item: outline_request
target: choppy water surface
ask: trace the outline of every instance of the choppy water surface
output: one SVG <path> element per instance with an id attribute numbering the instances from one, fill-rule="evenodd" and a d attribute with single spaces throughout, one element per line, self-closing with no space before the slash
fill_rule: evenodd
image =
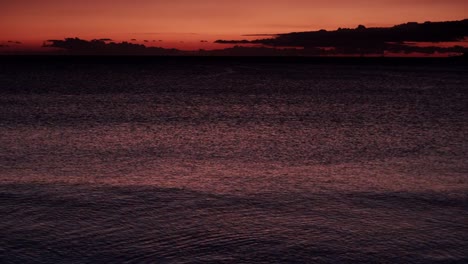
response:
<path id="1" fill-rule="evenodd" d="M 468 165 L 467 161 L 468 115 L 468 70 L 458 67 L 318 65 L 296 64 L 169 64 L 136 65 L 65 65 L 1 66 L 0 78 L 0 263 L 9 263 L 363 263 L 462 263 L 468 260 Z"/>

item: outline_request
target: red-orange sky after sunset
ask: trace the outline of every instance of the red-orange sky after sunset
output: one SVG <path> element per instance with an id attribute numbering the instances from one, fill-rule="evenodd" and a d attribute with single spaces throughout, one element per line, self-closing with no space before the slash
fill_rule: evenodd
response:
<path id="1" fill-rule="evenodd" d="M 355 27 L 360 24 L 368 26 L 389 26 L 410 21 L 443 21 L 464 19 L 467 13 L 468 0 L 353 0 L 225 0 L 163 0 L 40 0 L 21 0 L 9 1 L 1 0 L 0 5 L 0 44 L 20 42 L 22 47 L 38 46 L 46 39 L 62 39 L 66 37 L 77 37 L 85 39 L 102 38 L 110 38 L 116 41 L 131 41 L 151 46 L 159 46 L 167 48 L 192 49 L 213 49 L 221 45 L 212 43 L 217 39 L 229 39 L 250 38 L 242 35 L 250 34 L 281 33 L 326 29 L 335 29 L 339 27 Z"/>

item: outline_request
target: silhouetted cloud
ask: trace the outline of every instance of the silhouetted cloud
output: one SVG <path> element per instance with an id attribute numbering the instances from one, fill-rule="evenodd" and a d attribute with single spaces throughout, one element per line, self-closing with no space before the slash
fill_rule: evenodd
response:
<path id="1" fill-rule="evenodd" d="M 19 45 L 23 43 L 19 41 L 14 41 L 10 40 L 6 42 L 9 42 L 7 43 L 15 44 Z"/>
<path id="2" fill-rule="evenodd" d="M 433 54 L 436 53 L 461 53 L 468 52 L 468 48 L 458 45 L 457 45 L 450 47 L 427 46 L 425 47 L 417 46 L 406 44 L 388 44 L 386 48 L 387 51 L 398 53 L 396 52 L 413 53 Z"/>
<path id="3" fill-rule="evenodd" d="M 178 55 L 180 51 L 173 49 L 167 49 L 155 47 L 149 47 L 139 44 L 135 44 L 127 42 L 115 43 L 114 42 L 108 43 L 100 39 L 96 39 L 89 41 L 76 38 L 67 38 L 63 40 L 47 40 L 43 47 L 50 47 L 63 49 L 66 53 L 78 55 Z"/>
<path id="4" fill-rule="evenodd" d="M 378 55 L 410 53 L 425 54 L 468 54 L 468 45 L 462 46 L 460 41 L 466 40 L 468 35 L 468 19 L 463 21 L 441 22 L 409 23 L 387 28 L 367 28 L 361 25 L 353 29 L 340 29 L 332 31 L 323 30 L 307 32 L 298 32 L 279 34 L 274 37 L 252 40 L 218 40 L 214 43 L 235 45 L 237 46 L 216 50 L 183 51 L 174 49 L 168 49 L 157 47 L 150 47 L 140 44 L 128 42 L 114 43 L 111 39 L 103 38 L 89 41 L 76 38 L 67 38 L 63 40 L 49 40 L 42 46 L 60 49 L 56 53 L 79 55 L 192 55 L 215 56 L 329 56 L 352 55 L 365 55 L 369 54 Z M 446 43 L 438 44 L 438 42 L 455 42 L 450 45 Z M 199 43 L 207 43 L 202 38 Z M 145 43 L 151 41 L 143 39 Z M 159 42 L 163 40 L 152 40 Z"/>
<path id="5" fill-rule="evenodd" d="M 205 51 L 200 55 L 223 56 L 293 56 L 304 55 L 301 50 L 296 49 L 292 48 L 288 49 L 281 49 L 265 47 L 253 47 L 237 46 L 233 46 L 235 47 L 225 49 Z M 312 53 L 308 55 L 313 55 Z"/>
<path id="6" fill-rule="evenodd" d="M 215 43 L 222 44 L 255 44 L 264 44 L 262 43 L 255 43 L 259 41 L 257 40 L 251 41 L 247 40 L 243 39 L 245 40 L 216 40 Z"/>
<path id="7" fill-rule="evenodd" d="M 324 53 L 330 53 L 330 48 L 336 53 L 345 54 L 382 53 L 387 50 L 395 52 L 419 52 L 430 53 L 451 50 L 458 52 L 463 49 L 459 47 L 450 49 L 434 47 L 417 47 L 405 44 L 407 42 L 447 42 L 460 41 L 468 36 L 468 19 L 460 21 L 438 22 L 430 22 L 420 23 L 412 22 L 388 28 L 367 28 L 361 25 L 354 29 L 344 28 L 340 28 L 334 31 L 321 30 L 308 32 L 296 32 L 283 34 L 279 34 L 273 38 L 250 40 L 218 40 L 214 43 L 225 44 L 259 44 L 272 47 L 298 47 L 306 49 L 311 49 L 322 48 Z"/>
<path id="8" fill-rule="evenodd" d="M 168 49 L 153 47 L 146 47 L 145 45 L 126 42 L 118 43 L 107 43 L 99 39 L 95 39 L 90 41 L 84 40 L 77 38 L 67 38 L 63 40 L 47 40 L 42 47 L 49 47 L 61 49 L 63 51 L 58 51 L 59 55 L 61 53 L 73 55 L 157 55 L 161 56 L 168 55 L 198 55 L 221 56 L 274 56 L 297 55 L 297 51 L 294 49 L 279 49 L 263 47 L 240 47 L 238 46 L 226 49 L 203 51 L 182 51 L 174 49 Z"/>

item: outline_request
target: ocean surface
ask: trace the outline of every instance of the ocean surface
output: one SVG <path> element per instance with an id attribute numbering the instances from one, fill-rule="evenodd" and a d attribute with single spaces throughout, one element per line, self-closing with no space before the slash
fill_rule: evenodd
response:
<path id="1" fill-rule="evenodd" d="M 405 65 L 317 63 L 265 63 L 170 61 L 159 63 L 65 63 L 0 63 L 0 263 L 468 263 L 468 67 L 457 65 Z"/>

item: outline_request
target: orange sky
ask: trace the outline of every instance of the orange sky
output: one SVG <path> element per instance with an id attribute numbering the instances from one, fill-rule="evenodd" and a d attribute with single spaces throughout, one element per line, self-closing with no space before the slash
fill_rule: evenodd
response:
<path id="1" fill-rule="evenodd" d="M 173 47 L 185 49 L 216 48 L 216 44 L 210 43 L 217 39 L 239 39 L 244 34 L 269 33 L 281 33 L 325 29 L 335 29 L 339 27 L 354 27 L 361 23 L 367 26 L 389 26 L 410 21 L 437 21 L 458 20 L 466 18 L 468 13 L 468 0 L 231 0 L 94 0 L 0 0 L 0 44 L 10 40 L 23 42 L 23 46 L 37 45 L 47 39 L 62 39 L 66 37 L 79 37 L 84 39 L 101 38 L 111 38 L 117 41 L 127 41 L 134 38 L 139 43 L 148 40 L 147 46 Z M 210 41 L 201 43 L 201 39 Z"/>

